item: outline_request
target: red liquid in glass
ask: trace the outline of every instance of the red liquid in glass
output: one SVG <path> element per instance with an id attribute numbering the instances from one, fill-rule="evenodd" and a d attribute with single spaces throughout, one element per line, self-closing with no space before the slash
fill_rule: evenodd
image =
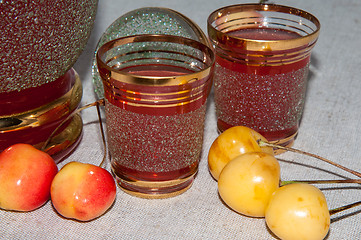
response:
<path id="1" fill-rule="evenodd" d="M 234 37 L 243 38 L 255 40 L 286 40 L 299 38 L 300 36 L 299 34 L 285 30 L 280 29 L 264 28 L 247 28 L 243 29 L 230 32 L 227 34 Z"/>
<path id="2" fill-rule="evenodd" d="M 187 112 L 180 114 L 175 111 L 173 114 L 162 114 L 163 108 L 152 108 L 153 114 L 129 111 L 122 108 L 111 103 L 111 100 L 108 99 L 106 106 L 109 142 L 109 146 L 112 157 L 112 166 L 114 173 L 124 179 L 135 181 L 163 181 L 174 180 L 189 177 L 197 171 L 203 138 L 203 134 L 205 110 L 205 103 L 200 107 L 193 106 L 189 108 Z M 189 70 L 177 67 L 158 65 L 149 65 L 145 66 L 137 66 L 121 70 L 136 75 L 161 77 L 182 75 L 192 73 Z M 189 185 L 191 181 L 183 184 Z M 144 88 L 150 88 L 145 85 Z"/>
<path id="3" fill-rule="evenodd" d="M 183 75 L 193 73 L 192 71 L 185 69 L 181 67 L 173 66 L 158 65 L 154 64 L 151 64 L 147 65 L 143 65 L 133 66 L 126 68 L 122 69 L 122 71 L 131 74 L 140 76 L 161 77 L 166 77 Z"/>
<path id="4" fill-rule="evenodd" d="M 302 112 L 306 81 L 308 70 L 309 57 L 295 62 L 283 64 L 281 60 L 279 65 L 267 66 L 267 62 L 264 64 L 258 64 L 252 65 L 245 61 L 235 61 L 233 57 L 237 57 L 237 53 L 246 51 L 242 47 L 225 43 L 227 49 L 232 49 L 233 56 L 228 57 L 223 55 L 217 54 L 217 62 L 215 82 L 215 100 L 217 108 L 218 127 L 221 132 L 233 126 L 241 125 L 250 127 L 259 132 L 271 141 L 284 139 L 291 136 L 297 132 L 299 122 Z M 285 30 L 262 28 L 248 28 L 228 33 L 230 36 L 258 40 L 286 40 L 301 37 L 296 33 L 290 32 Z M 291 52 L 286 51 L 280 52 L 274 52 L 270 50 L 265 55 L 287 54 Z"/>

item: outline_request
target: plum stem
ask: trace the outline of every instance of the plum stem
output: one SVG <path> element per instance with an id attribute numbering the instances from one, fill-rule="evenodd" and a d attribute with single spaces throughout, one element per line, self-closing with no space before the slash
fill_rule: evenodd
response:
<path id="1" fill-rule="evenodd" d="M 300 183 L 317 184 L 324 184 L 341 183 L 361 183 L 361 179 L 344 179 L 340 180 L 299 180 L 285 181 L 281 181 L 281 186 L 294 183 Z"/>
<path id="2" fill-rule="evenodd" d="M 259 138 L 258 142 L 261 147 L 264 146 L 266 146 L 280 149 L 284 150 L 301 154 L 310 156 L 318 159 L 337 167 L 352 174 L 361 178 L 361 173 L 345 167 L 341 165 L 327 159 L 318 155 L 310 153 L 300 150 L 288 147 L 286 147 L 271 143 L 263 141 L 260 139 Z"/>
<path id="3" fill-rule="evenodd" d="M 357 201 L 359 202 L 355 202 L 351 204 L 350 204 L 340 207 L 330 210 L 329 211 L 330 215 L 332 215 L 348 209 L 361 205 L 361 201 Z"/>
<path id="4" fill-rule="evenodd" d="M 83 106 L 84 107 L 79 108 L 71 113 L 60 123 L 50 135 L 47 140 L 46 140 L 42 146 L 41 150 L 44 151 L 54 135 L 60 128 L 60 127 L 75 115 L 88 108 L 95 106 L 97 106 L 97 110 L 98 109 L 100 105 L 104 105 L 105 102 L 104 99 L 101 99 L 97 101 Z M 100 121 L 101 127 L 103 140 L 105 144 L 105 139 L 101 122 L 101 119 Z M 106 157 L 106 150 L 103 158 L 103 162 L 102 160 L 101 165 L 103 164 L 104 160 Z M 98 110 L 98 115 L 100 120 L 100 114 Z"/>

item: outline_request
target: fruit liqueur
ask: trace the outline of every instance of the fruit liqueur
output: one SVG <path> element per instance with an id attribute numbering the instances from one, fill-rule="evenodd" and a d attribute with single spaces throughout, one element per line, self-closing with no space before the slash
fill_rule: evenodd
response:
<path id="1" fill-rule="evenodd" d="M 136 106 L 132 106 L 126 98 L 119 98 L 117 102 L 107 99 L 106 109 L 108 121 L 108 130 L 113 132 L 108 134 L 109 138 L 109 147 L 112 153 L 112 167 L 115 174 L 131 181 L 165 181 L 177 179 L 186 178 L 192 175 L 196 172 L 201 152 L 201 147 L 203 139 L 204 117 L 206 108 L 205 105 L 206 95 L 185 104 L 172 104 L 168 102 L 166 107 L 161 105 L 164 100 L 162 93 L 157 95 L 149 94 L 149 99 L 146 99 L 148 94 L 144 94 L 136 101 L 145 103 L 143 107 L 141 103 Z M 121 70 L 133 75 L 159 77 L 161 82 L 161 77 L 177 76 L 191 73 L 190 71 L 179 67 L 159 65 L 140 65 Z M 162 92 L 164 89 L 175 86 L 167 86 L 165 82 L 165 86 L 153 86 L 145 85 L 139 89 L 143 92 Z M 148 101 L 155 105 L 159 100 L 159 104 L 155 107 L 146 106 Z M 182 184 L 188 185 L 189 181 Z"/>
<path id="2" fill-rule="evenodd" d="M 303 83 L 307 77 L 309 57 L 302 59 L 296 51 L 292 60 L 287 59 L 283 60 L 283 56 L 292 52 L 288 51 L 272 51 L 272 49 L 262 49 L 256 52 L 247 51 L 247 46 L 230 41 L 226 43 L 228 48 L 233 50 L 229 53 L 217 54 L 217 60 L 215 83 L 215 100 L 217 107 L 218 128 L 221 132 L 233 126 L 242 125 L 250 127 L 254 129 L 271 141 L 273 140 L 284 139 L 296 134 L 304 103 L 305 85 Z M 271 41 L 278 40 L 287 40 L 301 37 L 296 33 L 281 29 L 261 28 L 250 28 L 233 31 L 227 34 L 233 37 L 255 40 L 267 40 Z M 260 51 L 265 55 L 260 56 Z"/>

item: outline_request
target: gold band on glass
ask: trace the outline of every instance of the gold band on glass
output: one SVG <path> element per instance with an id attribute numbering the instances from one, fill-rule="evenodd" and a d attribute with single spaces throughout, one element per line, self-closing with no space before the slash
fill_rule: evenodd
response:
<path id="1" fill-rule="evenodd" d="M 73 112 L 79 106 L 82 96 L 82 86 L 81 81 L 77 73 L 74 70 L 75 76 L 75 81 L 73 87 L 63 96 L 47 104 L 35 109 L 20 113 L 4 116 L 0 116 L 0 134 L 4 134 L 5 137 L 7 133 L 19 132 L 21 135 L 21 131 L 33 128 L 41 127 L 63 118 L 64 118 Z M 54 161 L 59 162 L 66 152 L 73 148 L 80 139 L 82 132 L 83 125 L 82 120 L 79 114 L 75 114 L 71 119 L 68 125 L 63 130 L 52 137 L 44 150 L 46 152 L 51 155 L 54 155 Z M 40 150 L 45 142 L 34 143 L 34 146 Z"/>
<path id="2" fill-rule="evenodd" d="M 263 48 L 266 51 L 272 50 L 273 51 L 281 51 L 291 49 L 295 49 L 314 43 L 317 39 L 319 34 L 320 26 L 318 19 L 308 12 L 298 9 L 281 5 L 269 4 L 240 4 L 222 8 L 211 13 L 208 19 L 208 32 L 211 39 L 223 39 L 228 42 L 236 43 L 248 51 L 262 51 Z M 284 40 L 256 40 L 232 36 L 228 34 L 230 31 L 239 29 L 244 27 L 245 29 L 263 22 L 258 19 L 263 19 L 259 12 L 263 12 L 271 12 L 284 13 L 284 15 L 295 15 L 308 21 L 315 26 L 309 26 L 305 23 L 301 21 L 297 22 L 294 20 L 278 17 L 273 18 L 276 19 L 281 19 L 287 22 L 288 21 L 296 26 L 301 25 L 310 32 L 305 32 L 305 35 L 299 38 Z M 296 29 L 297 28 L 290 25 L 284 25 L 284 26 Z M 267 18 L 268 21 L 272 20 L 272 16 Z"/>
<path id="3" fill-rule="evenodd" d="M 55 120 L 54 118 L 59 119 L 66 116 L 77 108 L 80 102 L 82 95 L 82 87 L 80 79 L 77 73 L 75 73 L 75 82 L 73 87 L 66 94 L 59 98 L 49 103 L 38 108 L 34 109 L 21 113 L 14 114 L 5 116 L 0 116 L 0 134 L 12 131 L 19 131 L 26 128 L 37 127 L 44 125 L 51 122 Z"/>
<path id="4" fill-rule="evenodd" d="M 141 198 L 152 199 L 161 199 L 173 197 L 181 194 L 188 190 L 192 185 L 192 180 L 198 172 L 194 172 L 193 174 L 187 177 L 179 179 L 166 181 L 133 181 L 126 179 L 121 179 L 117 176 L 116 179 L 120 188 L 127 193 L 133 196 L 136 196 Z M 135 190 L 133 191 L 126 188 L 124 184 L 127 186 L 131 186 L 135 188 L 135 189 L 139 188 L 138 190 L 143 188 L 148 190 L 151 189 L 156 192 L 154 194 L 150 193 L 144 193 L 140 191 Z M 161 193 L 157 192 L 157 191 L 168 188 L 172 188 L 172 187 L 181 185 L 183 184 L 189 184 L 182 188 L 176 191 L 165 191 Z"/>
<path id="5" fill-rule="evenodd" d="M 139 35 L 135 36 L 126 37 L 113 40 L 103 45 L 97 52 L 97 62 L 100 73 L 104 81 L 104 76 L 106 76 L 107 80 L 112 79 L 126 83 L 156 86 L 169 86 L 185 84 L 204 78 L 210 75 L 211 70 L 214 60 L 214 54 L 211 48 L 204 44 L 193 40 L 181 37 L 168 35 Z M 208 66 L 198 72 L 183 75 L 167 77 L 162 77 L 144 76 L 126 73 L 118 70 L 114 67 L 107 65 L 112 59 L 108 60 L 104 60 L 103 57 L 108 51 L 119 46 L 137 42 L 166 42 L 179 44 L 192 47 L 200 51 L 204 55 L 202 59 L 198 58 L 197 60 Z M 165 50 L 161 52 L 167 53 Z M 193 58 L 196 56 L 190 56 Z"/>

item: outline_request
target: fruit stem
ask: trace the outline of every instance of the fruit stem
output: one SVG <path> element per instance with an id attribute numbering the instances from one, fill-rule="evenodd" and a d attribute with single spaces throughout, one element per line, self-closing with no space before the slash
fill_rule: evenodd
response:
<path id="1" fill-rule="evenodd" d="M 355 202 L 351 204 L 340 207 L 330 210 L 329 211 L 330 215 L 332 215 L 348 209 L 361 205 L 361 201 L 357 201 L 359 202 Z"/>
<path id="2" fill-rule="evenodd" d="M 103 100 L 102 102 L 98 101 L 96 103 L 98 119 L 99 119 L 99 124 L 101 132 L 102 140 L 104 148 L 104 151 L 103 158 L 100 164 L 99 163 L 99 167 L 102 167 L 106 159 L 107 151 L 107 149 L 105 137 L 103 126 L 103 125 L 100 112 L 100 105 L 104 105 L 104 99 L 101 100 Z"/>
<path id="3" fill-rule="evenodd" d="M 54 135 L 60 128 L 61 126 L 76 114 L 77 114 L 83 110 L 94 106 L 100 105 L 104 105 L 104 99 L 101 99 L 97 101 L 86 105 L 80 108 L 79 108 L 67 116 L 55 129 L 50 135 L 46 141 L 45 141 L 40 150 L 44 151 L 51 140 L 51 139 Z"/>
<path id="4" fill-rule="evenodd" d="M 281 181 L 281 186 L 294 183 L 300 183 L 317 184 L 324 184 L 341 183 L 361 183 L 361 179 L 345 179 L 341 180 L 299 180 L 285 181 Z"/>
<path id="5" fill-rule="evenodd" d="M 300 150 L 288 147 L 286 147 L 271 143 L 262 141 L 263 140 L 259 139 L 258 142 L 261 147 L 266 146 L 280 149 L 284 150 L 301 154 L 310 156 L 318 159 L 328 163 L 346 171 L 352 174 L 361 178 L 361 173 L 345 167 L 320 156 Z"/>

